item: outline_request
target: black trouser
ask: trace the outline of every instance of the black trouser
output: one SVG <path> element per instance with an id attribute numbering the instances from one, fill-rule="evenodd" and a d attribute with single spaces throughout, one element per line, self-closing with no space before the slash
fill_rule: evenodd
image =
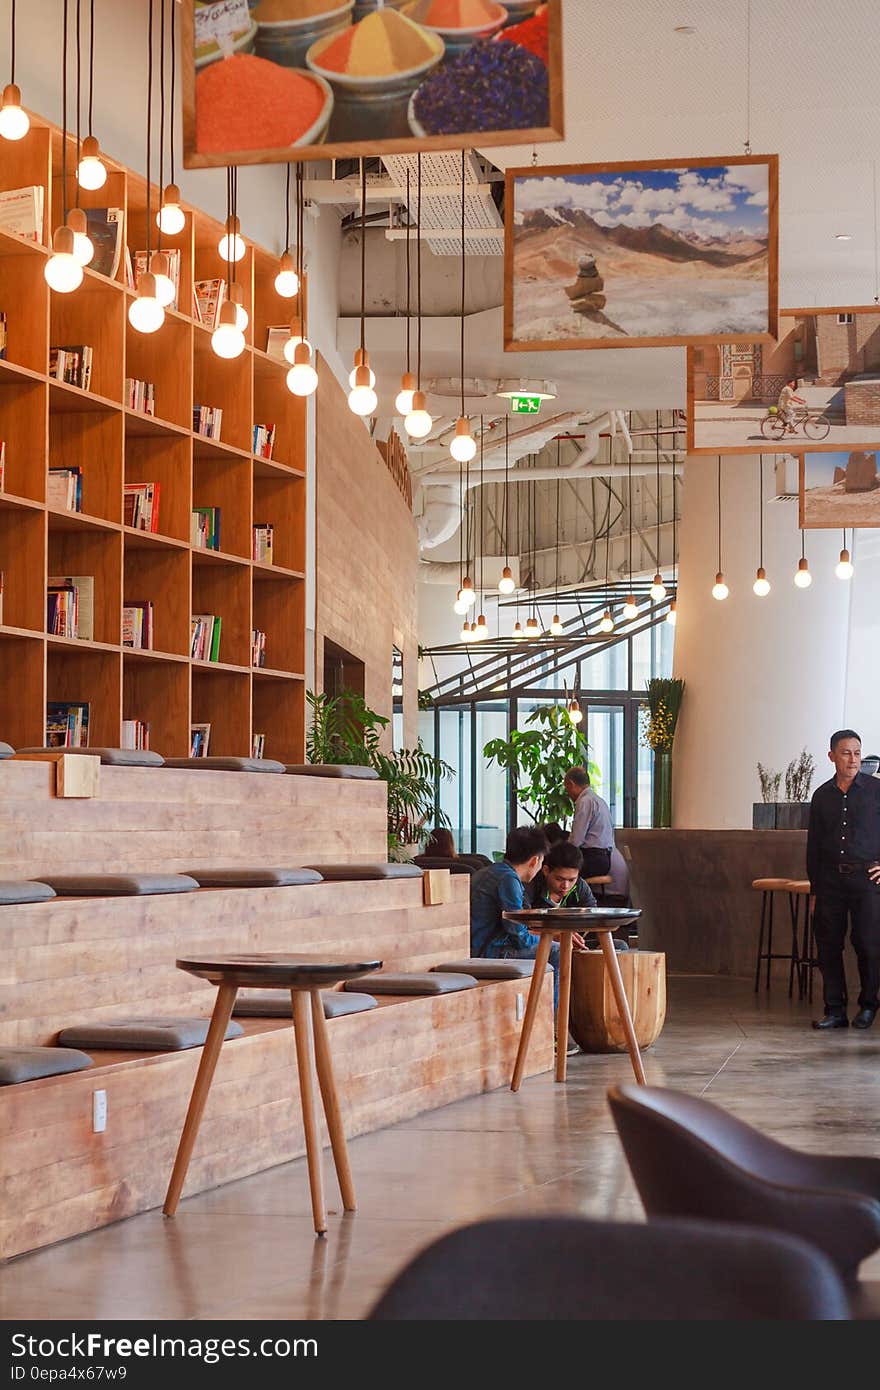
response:
<path id="1" fill-rule="evenodd" d="M 610 870 L 611 850 L 591 847 L 582 849 L 582 863 L 581 876 L 586 878 L 608 874 Z"/>
<path id="2" fill-rule="evenodd" d="M 851 927 L 851 941 L 857 957 L 860 982 L 859 1008 L 877 1009 L 880 984 L 880 885 L 872 883 L 865 867 L 843 875 L 832 869 L 824 870 L 817 886 L 814 928 L 818 961 L 823 978 L 825 1011 L 843 1011 L 847 1002 L 843 956 L 848 920 Z"/>

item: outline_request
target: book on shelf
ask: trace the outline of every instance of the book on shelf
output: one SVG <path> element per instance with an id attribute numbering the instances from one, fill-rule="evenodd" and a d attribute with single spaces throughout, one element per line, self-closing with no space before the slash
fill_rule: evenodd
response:
<path id="1" fill-rule="evenodd" d="M 49 468 L 48 472 L 46 497 L 48 508 L 80 512 L 82 508 L 82 469 L 76 466 L 63 468 Z"/>
<path id="2" fill-rule="evenodd" d="M 191 619 L 191 659 L 199 661 L 219 662 L 219 657 L 222 620 L 221 615 L 207 614 L 194 614 Z"/>
<path id="3" fill-rule="evenodd" d="M 0 230 L 9 234 L 16 235 L 41 244 L 43 236 L 44 189 L 42 185 L 33 185 L 20 188 L 0 191 Z"/>
<path id="4" fill-rule="evenodd" d="M 89 746 L 89 723 L 90 703 L 81 701 L 48 701 L 46 708 L 46 727 L 45 742 L 47 747 L 68 748 L 84 748 Z"/>
<path id="5" fill-rule="evenodd" d="M 0 360 L 7 360 L 7 345 L 8 341 L 7 330 L 8 326 L 7 313 L 0 311 Z"/>
<path id="6" fill-rule="evenodd" d="M 154 533 L 158 532 L 160 489 L 160 482 L 124 483 L 124 508 L 123 521 L 125 526 Z"/>
<path id="7" fill-rule="evenodd" d="M 155 387 L 154 383 L 134 378 L 126 378 L 126 398 L 128 408 L 153 416 L 155 415 Z"/>
<path id="8" fill-rule="evenodd" d="M 90 390 L 92 366 L 92 347 L 87 345 L 59 345 L 50 347 L 49 362 L 49 375 L 55 379 L 85 390 Z"/>
<path id="9" fill-rule="evenodd" d="M 221 507 L 193 507 L 191 515 L 191 545 L 195 548 L 206 549 L 220 551 L 221 521 Z"/>
<path id="10" fill-rule="evenodd" d="M 253 525 L 253 535 L 252 558 L 256 563 L 273 564 L 274 526 L 270 523 L 259 523 Z"/>
<path id="11" fill-rule="evenodd" d="M 275 424 L 253 424 L 253 455 L 270 460 L 273 452 L 275 429 Z"/>
<path id="12" fill-rule="evenodd" d="M 189 754 L 190 758 L 199 757 L 207 757 L 209 753 L 211 729 L 211 723 L 195 723 L 190 726 L 190 749 Z"/>
<path id="13" fill-rule="evenodd" d="M 124 279 L 126 287 L 130 289 L 135 289 L 134 274 L 130 251 L 127 245 L 124 248 Z"/>
<path id="14" fill-rule="evenodd" d="M 173 310 L 178 310 L 178 298 L 180 275 L 180 248 L 162 247 L 162 253 L 166 256 L 168 264 L 168 274 L 174 287 L 174 296 L 170 304 L 165 306 Z M 134 252 L 134 271 L 135 289 L 140 275 L 148 269 L 148 254 L 145 249 Z M 155 249 L 150 254 L 150 262 L 157 253 Z"/>
<path id="15" fill-rule="evenodd" d="M 263 759 L 265 755 L 265 741 L 266 737 L 265 733 L 254 733 L 252 737 L 252 742 L 251 757 L 257 759 Z"/>
<path id="16" fill-rule="evenodd" d="M 281 325 L 268 325 L 267 332 L 266 352 L 269 357 L 280 362 L 287 362 L 284 353 L 284 346 L 290 337 L 291 331 L 289 323 Z"/>
<path id="17" fill-rule="evenodd" d="M 5 440 L 0 439 L 0 492 L 3 492 L 5 488 L 5 464 L 6 444 Z"/>
<path id="18" fill-rule="evenodd" d="M 89 641 L 94 640 L 94 576 L 49 576 L 47 583 L 47 634 Z"/>
<path id="19" fill-rule="evenodd" d="M 150 744 L 150 724 L 141 720 L 131 719 L 123 719 L 121 725 L 121 735 L 120 748 L 138 751 L 143 750 L 149 750 Z"/>
<path id="20" fill-rule="evenodd" d="M 193 319 L 212 330 L 218 327 L 220 308 L 226 297 L 226 280 L 221 278 L 194 281 L 193 287 Z"/>
<path id="21" fill-rule="evenodd" d="M 153 650 L 153 624 L 154 606 L 151 601 L 139 601 L 125 600 L 122 612 L 122 646 L 137 650 Z"/>
<path id="22" fill-rule="evenodd" d="M 217 440 L 221 438 L 222 408 L 197 404 L 193 406 L 192 418 L 193 422 L 192 427 L 195 433 Z"/>
<path id="23" fill-rule="evenodd" d="M 259 630 L 252 630 L 251 663 L 252 667 L 259 668 L 265 667 L 266 663 L 266 632 Z"/>
<path id="24" fill-rule="evenodd" d="M 87 225 L 87 234 L 94 246 L 94 253 L 89 268 L 111 279 L 116 278 L 121 256 L 124 215 L 123 209 L 112 207 L 84 208 Z"/>

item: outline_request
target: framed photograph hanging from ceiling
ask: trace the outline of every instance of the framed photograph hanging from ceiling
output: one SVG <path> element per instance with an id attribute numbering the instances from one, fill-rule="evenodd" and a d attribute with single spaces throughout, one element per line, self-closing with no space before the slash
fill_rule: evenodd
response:
<path id="1" fill-rule="evenodd" d="M 688 450 L 693 453 L 786 452 L 804 450 L 835 452 L 847 449 L 874 449 L 880 447 L 880 305 L 780 310 L 776 341 L 742 340 L 733 343 L 717 342 L 688 350 Z"/>
<path id="2" fill-rule="evenodd" d="M 816 529 L 880 528 L 880 451 L 859 449 L 831 452 L 808 452 L 800 457 L 799 479 L 800 527 Z"/>
<path id="3" fill-rule="evenodd" d="M 505 205 L 505 349 L 518 351 L 672 345 L 776 336 L 777 320 L 778 222 L 778 157 L 773 155 L 633 163 L 507 169 Z"/>
<path id="4" fill-rule="evenodd" d="M 181 9 L 184 164 L 189 168 L 267 163 L 547 142 L 563 138 L 561 0 L 536 5 L 524 0 L 289 0 L 208 0 L 186 0 Z"/>

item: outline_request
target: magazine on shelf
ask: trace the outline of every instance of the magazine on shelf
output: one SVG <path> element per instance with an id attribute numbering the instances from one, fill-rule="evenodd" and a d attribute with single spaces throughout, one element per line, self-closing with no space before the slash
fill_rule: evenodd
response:
<path id="1" fill-rule="evenodd" d="M 129 600 L 124 603 L 122 611 L 122 646 L 137 650 L 153 650 L 153 620 L 154 606 L 151 601 L 135 601 Z"/>
<path id="2" fill-rule="evenodd" d="M 36 242 L 41 244 L 43 235 L 44 191 L 42 184 L 7 190 L 0 190 L 0 231 Z"/>
<path id="3" fill-rule="evenodd" d="M 114 280 L 118 271 L 121 256 L 124 222 L 124 213 L 122 208 L 84 208 L 87 224 L 87 233 L 94 246 L 94 254 L 88 268 Z"/>
<path id="4" fill-rule="evenodd" d="M 209 752 L 211 729 L 211 723 L 198 723 L 191 724 L 189 757 L 207 757 Z"/>
<path id="5" fill-rule="evenodd" d="M 168 264 L 168 273 L 174 287 L 174 297 L 168 307 L 173 310 L 178 310 L 178 298 L 180 275 L 180 248 L 162 247 L 162 253 L 166 256 Z M 147 270 L 148 266 L 147 250 L 139 250 L 134 253 L 134 267 L 135 289 L 140 274 Z M 158 252 L 154 249 L 150 254 L 150 261 Z"/>
<path id="6" fill-rule="evenodd" d="M 290 336 L 291 332 L 289 323 L 281 325 L 269 325 L 267 329 L 267 336 L 266 351 L 268 356 L 280 362 L 286 362 L 283 349 Z"/>
<path id="7" fill-rule="evenodd" d="M 197 321 L 213 331 L 218 325 L 220 308 L 226 297 L 226 282 L 222 277 L 195 281 L 193 287 L 193 316 Z"/>

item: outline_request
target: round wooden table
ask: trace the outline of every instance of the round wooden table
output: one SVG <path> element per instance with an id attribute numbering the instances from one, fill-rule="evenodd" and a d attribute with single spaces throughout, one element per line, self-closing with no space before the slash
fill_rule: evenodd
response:
<path id="1" fill-rule="evenodd" d="M 629 908 L 527 908 L 503 913 L 504 919 L 516 922 L 540 936 L 511 1086 L 515 1093 L 520 1087 L 531 1035 L 554 937 L 559 936 L 559 985 L 556 1024 L 557 1041 L 555 1079 L 562 1083 L 566 1080 L 567 1048 L 571 987 L 572 934 L 583 931 L 596 933 L 602 950 L 605 966 L 618 1008 L 636 1081 L 642 1085 L 647 1084 L 642 1061 L 615 949 L 610 937 L 614 930 L 639 918 L 642 910 Z"/>

